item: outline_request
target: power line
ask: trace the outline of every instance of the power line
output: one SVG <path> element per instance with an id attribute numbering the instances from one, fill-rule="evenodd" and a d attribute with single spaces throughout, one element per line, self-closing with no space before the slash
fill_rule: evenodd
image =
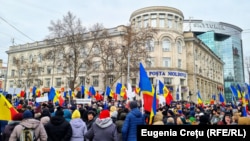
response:
<path id="1" fill-rule="evenodd" d="M 14 26 L 15 25 L 10 24 L 8 21 L 1 17 L 0 16 L 1 19 L 13 28 L 26 37 L 32 41 L 34 42 L 36 41 L 32 39 L 27 35 L 25 34 Z"/>

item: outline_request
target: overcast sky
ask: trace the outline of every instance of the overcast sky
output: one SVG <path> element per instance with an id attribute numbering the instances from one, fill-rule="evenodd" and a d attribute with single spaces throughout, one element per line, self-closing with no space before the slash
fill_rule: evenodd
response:
<path id="1" fill-rule="evenodd" d="M 185 19 L 193 18 L 207 21 L 224 22 L 240 27 L 243 31 L 242 36 L 244 51 L 244 56 L 250 56 L 250 9 L 249 11 L 250 4 L 250 0 L 243 0 L 239 1 L 235 0 L 208 0 L 210 1 L 202 0 L 0 0 L 0 57 L 6 65 L 8 58 L 6 52 L 13 43 L 16 45 L 21 44 L 31 43 L 35 41 L 43 41 L 49 33 L 48 30 L 48 26 L 50 26 L 50 21 L 60 19 L 69 11 L 82 20 L 84 26 L 89 27 L 96 23 L 102 23 L 107 28 L 115 27 L 119 25 L 127 25 L 131 14 L 134 11 L 141 8 L 151 6 L 167 6 L 176 8 L 182 11 Z"/>

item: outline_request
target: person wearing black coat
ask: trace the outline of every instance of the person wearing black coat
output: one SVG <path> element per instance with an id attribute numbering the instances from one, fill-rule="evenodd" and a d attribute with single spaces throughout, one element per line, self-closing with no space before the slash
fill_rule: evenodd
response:
<path id="1" fill-rule="evenodd" d="M 48 141 L 70 141 L 72 134 L 72 130 L 71 126 L 69 122 L 65 120 L 64 116 L 63 118 L 64 113 L 61 107 L 59 107 L 55 113 L 55 116 L 51 117 L 50 122 L 45 125 L 45 129 L 48 136 Z"/>

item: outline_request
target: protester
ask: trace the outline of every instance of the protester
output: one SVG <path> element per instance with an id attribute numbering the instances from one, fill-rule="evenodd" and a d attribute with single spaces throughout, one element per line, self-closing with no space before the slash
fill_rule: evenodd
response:
<path id="1" fill-rule="evenodd" d="M 83 141 L 84 139 L 84 135 L 87 131 L 87 127 L 85 123 L 81 118 L 80 112 L 78 110 L 74 110 L 74 111 L 72 115 L 72 120 L 71 118 L 70 124 L 72 128 L 72 136 L 70 141 Z"/>
<path id="2" fill-rule="evenodd" d="M 26 110 L 23 114 L 23 120 L 16 126 L 11 134 L 9 141 L 15 141 L 20 139 L 22 134 L 22 130 L 26 128 L 30 129 L 34 131 L 34 136 L 31 138 L 38 139 L 41 141 L 47 141 L 47 135 L 44 127 L 42 123 L 38 120 L 34 119 L 34 117 L 31 111 L 30 110 Z"/>
<path id="3" fill-rule="evenodd" d="M 64 114 L 62 107 L 58 107 L 55 113 L 55 116 L 51 117 L 50 121 L 45 125 L 44 124 L 48 137 L 48 141 L 63 141 L 61 140 L 69 141 L 71 139 L 72 133 L 72 129 L 70 124 L 64 117 L 63 118 Z"/>
<path id="4" fill-rule="evenodd" d="M 102 110 L 99 116 L 95 121 L 92 126 L 87 132 L 85 135 L 86 138 L 89 139 L 93 139 L 93 141 L 118 141 L 118 139 L 116 125 L 115 125 L 110 117 L 110 111 L 105 109 L 106 110 Z"/>
<path id="5" fill-rule="evenodd" d="M 9 141 L 10 136 L 14 129 L 16 125 L 17 125 L 21 122 L 23 118 L 23 114 L 21 113 L 16 114 L 13 118 L 11 122 L 10 120 L 7 125 L 5 127 L 3 133 L 3 141 Z"/>
<path id="6" fill-rule="evenodd" d="M 127 115 L 124 122 L 122 129 L 122 137 L 123 141 L 136 141 L 137 139 L 137 125 L 144 125 L 145 123 L 144 118 L 142 114 L 139 109 L 136 101 L 131 101 L 129 104 L 130 111 Z"/>

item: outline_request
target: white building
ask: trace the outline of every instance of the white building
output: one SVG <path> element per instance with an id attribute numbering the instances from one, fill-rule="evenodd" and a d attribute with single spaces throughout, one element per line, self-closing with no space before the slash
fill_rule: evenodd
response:
<path id="1" fill-rule="evenodd" d="M 137 10 L 131 14 L 130 21 L 133 26 L 134 30 L 144 27 L 150 26 L 158 30 L 157 34 L 150 42 L 151 45 L 148 49 L 150 56 L 147 60 L 143 60 L 147 72 L 153 85 L 159 79 L 171 90 L 174 97 L 176 93 L 177 88 L 179 88 L 181 99 L 186 100 L 191 96 L 191 100 L 196 101 L 195 93 L 199 90 L 204 100 L 209 100 L 211 94 L 215 94 L 219 91 L 216 86 L 223 85 L 223 62 L 205 45 L 191 33 L 183 33 L 183 13 L 179 10 L 174 8 L 162 6 L 153 6 Z M 15 46 L 11 46 L 7 52 L 9 56 L 8 67 L 8 71 L 7 88 L 16 87 L 30 88 L 34 85 L 41 88 L 49 88 L 51 85 L 57 88 L 68 87 L 68 77 L 71 72 L 63 73 L 59 68 L 54 70 L 51 66 L 53 61 L 45 61 L 42 57 L 44 52 L 50 48 L 54 48 L 50 39 L 33 43 Z M 83 67 L 77 78 L 78 83 L 84 82 L 83 83 L 86 87 L 93 85 L 96 90 L 105 91 L 105 86 L 101 83 L 102 79 L 102 74 L 98 74 L 98 71 L 94 72 L 87 77 Z M 121 44 L 121 33 L 124 33 L 124 25 L 106 30 L 112 35 L 112 38 Z M 139 79 L 137 75 L 130 75 L 130 81 L 133 86 L 138 86 Z M 24 60 L 31 62 L 25 66 L 16 66 L 14 65 L 17 60 L 21 61 Z M 201 60 L 200 55 L 206 56 L 207 60 Z M 124 74 L 122 79 L 116 81 L 126 82 Z M 91 44 L 92 40 L 88 40 L 89 44 Z M 205 66 L 204 62 L 208 62 Z"/>

